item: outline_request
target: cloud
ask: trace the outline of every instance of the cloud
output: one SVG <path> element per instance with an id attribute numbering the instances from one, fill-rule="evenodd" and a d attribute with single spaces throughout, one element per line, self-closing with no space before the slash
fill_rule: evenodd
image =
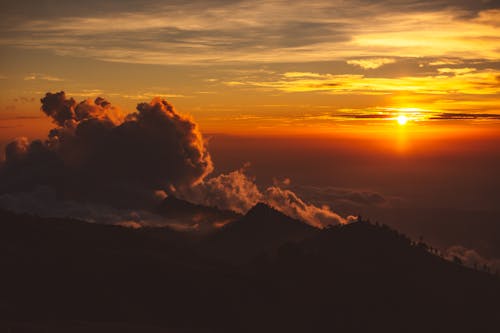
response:
<path id="1" fill-rule="evenodd" d="M 276 185 L 268 187 L 263 191 L 260 190 L 253 179 L 246 175 L 244 169 L 240 169 L 232 172 L 208 179 L 191 188 L 178 191 L 175 195 L 186 200 L 196 203 L 205 205 L 218 207 L 219 209 L 230 210 L 243 214 L 259 202 L 263 202 L 291 217 L 304 221 L 309 224 L 316 227 L 322 228 L 328 225 L 343 224 L 347 223 L 354 219 L 352 216 L 344 218 L 334 212 L 326 205 L 319 207 L 304 201 L 294 192 Z M 286 186 L 290 184 L 290 180 L 286 179 L 278 185 Z"/>
<path id="2" fill-rule="evenodd" d="M 138 1 L 106 2 L 106 6 L 58 3 L 57 10 L 50 10 L 54 6 L 42 6 L 37 2 L 10 2 L 0 15 L 0 28 L 10 33 L 0 36 L 0 43 L 5 46 L 47 50 L 55 53 L 117 62 L 159 64 L 197 64 L 239 62 L 256 62 L 295 63 L 315 61 L 327 61 L 360 57 L 377 58 L 434 56 L 496 59 L 499 55 L 495 42 L 479 42 L 498 37 L 498 4 L 494 1 L 369 1 L 365 0 L 341 1 L 288 2 L 277 0 L 255 2 L 247 1 L 148 1 L 144 3 Z M 363 23 L 368 21 L 371 25 L 367 28 Z"/>
<path id="3" fill-rule="evenodd" d="M 500 114 L 480 113 L 455 113 L 448 112 L 444 113 L 440 113 L 432 116 L 427 119 L 434 120 L 474 120 L 478 119 L 491 120 L 500 120 Z"/>
<path id="4" fill-rule="evenodd" d="M 287 72 L 282 75 L 286 78 L 321 78 L 322 76 L 322 75 L 318 73 L 308 72 Z"/>
<path id="5" fill-rule="evenodd" d="M 25 103 L 31 103 L 35 102 L 35 98 L 33 97 L 29 97 L 21 96 L 17 98 L 14 98 L 14 102 Z"/>
<path id="6" fill-rule="evenodd" d="M 430 66 L 435 66 L 452 65 L 458 65 L 463 63 L 463 60 L 459 59 L 451 59 L 443 58 L 445 59 L 440 59 L 432 61 L 427 64 Z"/>
<path id="7" fill-rule="evenodd" d="M 287 215 L 304 221 L 318 228 L 322 228 L 328 225 L 346 224 L 347 223 L 356 220 L 357 217 L 351 216 L 344 218 L 334 212 L 327 206 L 318 207 L 314 205 L 305 202 L 293 192 L 290 190 L 274 186 L 266 188 L 265 195 L 265 202 Z"/>
<path id="8" fill-rule="evenodd" d="M 244 170 L 236 170 L 226 174 L 222 174 L 216 177 L 208 179 L 193 187 L 180 189 L 175 195 L 195 203 L 216 207 L 220 209 L 229 210 L 244 214 L 257 203 L 263 200 L 263 195 L 258 188 L 253 179 L 249 178 L 244 172 Z"/>
<path id="9" fill-rule="evenodd" d="M 455 245 L 450 247 L 446 250 L 445 257 L 450 260 L 454 260 L 454 258 L 460 259 L 462 263 L 466 266 L 477 269 L 482 270 L 488 270 L 493 273 L 500 272 L 500 259 L 493 258 L 491 259 L 487 259 L 483 257 L 476 251 L 472 249 L 469 249 L 459 245 Z"/>
<path id="10" fill-rule="evenodd" d="M 358 59 L 348 60 L 346 63 L 351 65 L 358 66 L 364 69 L 376 69 L 384 65 L 394 63 L 396 60 L 392 58 L 369 58 L 365 59 Z"/>
<path id="11" fill-rule="evenodd" d="M 213 170 L 213 164 L 197 125 L 188 117 L 177 113 L 169 103 L 158 98 L 148 103 L 142 103 L 137 106 L 137 112 L 126 115 L 102 98 L 87 100 L 77 103 L 73 98 L 67 98 L 64 92 L 48 93 L 42 100 L 42 111 L 52 119 L 57 127 L 51 130 L 46 141 L 37 141 L 29 142 L 23 138 L 7 144 L 5 152 L 5 161 L 0 167 L 0 193 L 27 191 L 41 185 L 51 186 L 64 199 L 94 201 L 118 206 L 143 207 L 153 203 L 155 190 L 164 190 L 168 192 L 177 187 L 188 187 L 199 182 Z"/>
<path id="12" fill-rule="evenodd" d="M 449 74 L 460 75 L 470 73 L 476 71 L 476 68 L 438 68 L 438 72 L 441 74 Z"/>
<path id="13" fill-rule="evenodd" d="M 280 76 L 264 80 L 250 80 L 232 81 L 226 84 L 230 86 L 250 86 L 292 93 L 303 92 L 319 92 L 332 94 L 379 95 L 401 93 L 435 95 L 451 94 L 455 96 L 459 94 L 484 96 L 498 94 L 499 90 L 498 78 L 500 77 L 500 70 L 493 69 L 475 70 L 471 68 L 463 69 L 457 69 L 445 68 L 446 73 L 439 73 L 439 75 L 390 77 L 372 77 L 356 74 L 304 73 L 302 76 L 299 72 L 291 75 L 287 71 Z M 442 75 L 451 73 L 455 75 Z"/>
<path id="14" fill-rule="evenodd" d="M 44 81 L 52 81 L 57 82 L 64 81 L 64 79 L 49 75 L 40 73 L 31 73 L 24 77 L 24 80 L 27 81 L 43 80 Z"/>
<path id="15" fill-rule="evenodd" d="M 0 207 L 15 212 L 23 213 L 28 212 L 39 216 L 62 217 L 60 218 L 69 217 L 93 223 L 97 223 L 120 225 L 132 227 L 153 226 L 167 226 L 171 221 L 144 210 L 118 209 L 105 205 L 69 200 L 61 200 L 52 188 L 40 186 L 29 192 L 8 193 L 0 195 Z"/>
<path id="16" fill-rule="evenodd" d="M 312 202 L 322 205 L 330 204 L 333 205 L 348 204 L 351 206 L 367 206 L 384 207 L 390 205 L 391 201 L 396 200 L 398 198 L 388 196 L 375 191 L 360 189 L 356 189 L 340 188 L 328 186 L 297 185 L 292 187 L 292 189 L 303 197 Z"/>
<path id="17" fill-rule="evenodd" d="M 58 126 L 51 130 L 46 141 L 30 141 L 26 138 L 19 138 L 5 147 L 5 160 L 0 166 L 0 206 L 18 211 L 26 211 L 42 215 L 75 217 L 97 222 L 99 214 L 105 214 L 104 221 L 111 221 L 134 227 L 142 223 L 140 218 L 130 219 L 130 211 L 154 209 L 155 205 L 168 194 L 195 203 L 245 213 L 259 202 L 264 202 L 290 216 L 304 221 L 316 227 L 349 222 L 353 217 L 344 218 L 330 210 L 325 204 L 320 207 L 306 202 L 289 189 L 281 188 L 289 186 L 291 182 L 288 178 L 261 191 L 257 186 L 254 179 L 246 175 L 245 168 L 213 177 L 207 177 L 214 169 L 209 152 L 196 124 L 192 119 L 176 112 L 172 105 L 158 98 L 154 99 L 149 103 L 140 103 L 137 107 L 137 112 L 126 115 L 102 98 L 87 100 L 78 103 L 63 92 L 46 94 L 41 100 L 42 104 L 41 110 Z M 180 228 L 198 228 L 195 224 L 187 224 L 183 221 L 170 221 L 168 225 Z"/>

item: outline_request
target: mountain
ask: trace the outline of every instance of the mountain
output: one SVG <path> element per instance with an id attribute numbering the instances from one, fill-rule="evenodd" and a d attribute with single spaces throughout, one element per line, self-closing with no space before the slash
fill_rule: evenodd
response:
<path id="1" fill-rule="evenodd" d="M 186 233 L 164 228 L 133 229 L 57 218 L 44 218 L 0 211 L 0 331 L 17 332 L 249 332 L 497 332 L 500 324 L 500 280 L 498 276 L 470 269 L 436 255 L 427 245 L 412 240 L 389 227 L 360 222 L 319 230 L 290 218 L 263 204 L 258 204 L 244 216 L 206 236 L 202 242 L 183 242 Z M 220 250 L 230 253 L 230 263 L 223 263 Z"/>
<path id="2" fill-rule="evenodd" d="M 226 225 L 213 235 L 204 240 L 200 245 L 201 252 L 222 260 L 234 263 L 245 263 L 250 260 L 261 254 L 275 250 L 280 246 L 288 242 L 300 241 L 318 231 L 319 230 L 301 221 L 291 218 L 263 203 L 258 203 L 248 211 L 246 215 L 235 221 Z"/>
<path id="3" fill-rule="evenodd" d="M 281 281 L 284 290 L 293 290 L 293 307 L 279 320 L 286 320 L 290 317 L 300 317 L 305 326 L 296 330 L 318 332 L 325 330 L 325 322 L 317 318 L 331 318 L 330 326 L 331 330 L 362 332 L 368 331 L 405 332 L 492 332 L 500 328 L 500 278 L 487 273 L 479 272 L 451 262 L 434 253 L 425 243 L 411 241 L 408 237 L 388 227 L 359 222 L 343 226 L 331 227 L 298 244 L 286 244 L 277 251 L 278 255 L 261 262 L 259 273 L 274 281 Z"/>
<path id="4" fill-rule="evenodd" d="M 156 207 L 155 212 L 157 214 L 172 220 L 177 220 L 184 225 L 188 225 L 196 226 L 197 231 L 211 231 L 235 220 L 241 217 L 241 215 L 235 212 L 228 210 L 221 210 L 217 208 L 195 204 L 178 198 L 172 195 L 171 195 L 166 198 Z"/>
<path id="5" fill-rule="evenodd" d="M 130 332 L 129 327 L 136 327 L 132 332 L 156 331 L 161 332 L 200 332 L 206 325 L 222 332 L 228 332 L 242 321 L 239 308 L 241 299 L 248 298 L 247 293 L 257 290 L 251 282 L 245 282 L 247 287 L 241 288 L 241 281 L 247 281 L 241 274 L 230 267 L 199 256 L 184 246 L 177 246 L 180 241 L 172 241 L 177 237 L 183 238 L 185 233 L 163 228 L 149 228 L 145 230 L 83 222 L 71 219 L 49 218 L 15 214 L 0 210 L 0 265 L 2 272 L 0 278 L 0 331 L 15 332 Z M 222 312 L 229 317 L 219 323 L 217 318 Z M 158 234 L 169 234 L 159 238 Z M 194 314 L 197 321 L 192 320 Z"/>

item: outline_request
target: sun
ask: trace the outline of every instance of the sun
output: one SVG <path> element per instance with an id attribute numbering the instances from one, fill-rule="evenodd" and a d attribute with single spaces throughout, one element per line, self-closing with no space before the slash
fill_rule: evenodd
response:
<path id="1" fill-rule="evenodd" d="M 402 126 L 407 124 L 408 120 L 408 117 L 404 115 L 399 115 L 397 118 L 397 120 L 398 124 Z"/>

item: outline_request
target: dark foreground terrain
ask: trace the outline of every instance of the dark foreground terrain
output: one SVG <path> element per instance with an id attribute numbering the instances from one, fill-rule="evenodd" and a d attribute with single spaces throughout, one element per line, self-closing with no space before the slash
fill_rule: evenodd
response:
<path id="1" fill-rule="evenodd" d="M 0 332 L 318 332 L 500 332 L 500 278 L 487 273 L 476 271 L 446 260 L 429 250 L 425 244 L 414 242 L 388 227 L 359 222 L 320 231 L 286 216 L 260 203 L 244 216 L 214 232 L 202 237 L 163 228 L 130 229 L 121 227 L 87 223 L 66 219 L 43 218 L 0 211 Z"/>

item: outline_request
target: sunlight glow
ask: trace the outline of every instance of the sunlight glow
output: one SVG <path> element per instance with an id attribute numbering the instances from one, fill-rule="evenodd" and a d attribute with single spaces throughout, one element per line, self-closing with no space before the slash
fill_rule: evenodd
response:
<path id="1" fill-rule="evenodd" d="M 404 115 L 399 115 L 397 118 L 397 120 L 398 124 L 402 126 L 407 124 L 406 123 L 408 122 L 408 118 Z"/>

